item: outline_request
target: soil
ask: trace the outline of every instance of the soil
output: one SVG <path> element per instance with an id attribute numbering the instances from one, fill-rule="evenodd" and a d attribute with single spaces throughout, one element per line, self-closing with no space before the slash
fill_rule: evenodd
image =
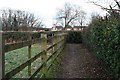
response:
<path id="1" fill-rule="evenodd" d="M 109 73 L 108 73 L 107 69 L 104 69 L 106 68 L 102 65 L 101 64 L 97 59 L 94 54 L 90 53 L 85 47 L 84 48 L 82 44 L 66 44 L 66 46 L 63 52 L 62 53 L 61 66 L 60 64 L 59 75 L 56 77 L 61 78 L 107 78 L 107 80 L 109 80 L 113 78 L 113 76 Z"/>

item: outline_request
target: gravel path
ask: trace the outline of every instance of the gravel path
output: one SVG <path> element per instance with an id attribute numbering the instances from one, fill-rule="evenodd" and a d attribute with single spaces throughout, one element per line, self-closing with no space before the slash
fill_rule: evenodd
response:
<path id="1" fill-rule="evenodd" d="M 59 74 L 60 73 L 58 77 L 61 78 L 110 78 L 111 76 L 111 75 L 107 73 L 105 67 L 104 69 L 98 61 L 97 63 L 97 60 L 95 56 L 93 54 L 89 53 L 89 51 L 82 47 L 82 44 L 67 44 L 62 54 L 62 61 L 60 69 L 60 70 Z"/>

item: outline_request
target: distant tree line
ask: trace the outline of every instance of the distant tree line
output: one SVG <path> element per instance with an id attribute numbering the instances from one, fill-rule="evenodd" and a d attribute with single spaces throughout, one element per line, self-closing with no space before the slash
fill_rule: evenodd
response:
<path id="1" fill-rule="evenodd" d="M 43 22 L 41 18 L 37 17 L 32 13 L 31 13 L 24 11 L 18 10 L 8 9 L 4 9 L 0 11 L 0 18 L 2 22 L 2 30 L 5 31 L 19 31 L 19 28 L 23 28 L 21 27 L 25 28 L 28 27 L 32 29 L 32 27 L 43 27 L 44 26 Z"/>

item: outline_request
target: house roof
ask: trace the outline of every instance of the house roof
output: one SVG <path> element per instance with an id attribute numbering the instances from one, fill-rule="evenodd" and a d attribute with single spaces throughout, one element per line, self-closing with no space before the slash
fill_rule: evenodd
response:
<path id="1" fill-rule="evenodd" d="M 70 26 L 65 26 L 65 28 L 73 28 Z"/>
<path id="2" fill-rule="evenodd" d="M 72 28 L 81 28 L 81 26 L 75 26 Z"/>
<path id="3" fill-rule="evenodd" d="M 45 30 L 50 28 L 46 28 L 38 27 L 33 27 L 34 30 Z"/>
<path id="4" fill-rule="evenodd" d="M 82 28 L 82 26 L 74 26 L 73 28 L 80 29 L 78 28 Z"/>
<path id="5" fill-rule="evenodd" d="M 60 29 L 64 27 L 61 26 L 55 26 L 55 28 Z"/>
<path id="6" fill-rule="evenodd" d="M 87 26 L 85 26 L 75 26 L 72 28 L 83 28 Z"/>

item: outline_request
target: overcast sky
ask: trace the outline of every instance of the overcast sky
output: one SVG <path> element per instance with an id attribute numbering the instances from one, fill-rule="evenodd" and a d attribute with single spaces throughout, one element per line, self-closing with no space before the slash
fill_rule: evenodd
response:
<path id="1" fill-rule="evenodd" d="M 79 5 L 77 6 L 81 6 L 82 9 L 90 16 L 91 13 L 96 12 L 102 15 L 103 15 L 106 13 L 98 7 L 95 6 L 95 5 L 88 3 L 87 4 L 88 0 L 0 0 L 0 9 L 8 8 L 15 9 L 19 9 L 23 11 L 27 11 L 33 13 L 37 16 L 38 16 L 42 17 L 44 22 L 47 28 L 48 27 L 52 27 L 52 23 L 53 24 L 55 19 L 54 19 L 56 14 L 56 10 L 59 8 L 63 7 L 64 3 L 68 2 L 74 4 Z M 104 5 L 102 2 L 102 5 L 107 6 L 104 2 Z M 93 0 L 95 1 L 97 0 Z"/>

